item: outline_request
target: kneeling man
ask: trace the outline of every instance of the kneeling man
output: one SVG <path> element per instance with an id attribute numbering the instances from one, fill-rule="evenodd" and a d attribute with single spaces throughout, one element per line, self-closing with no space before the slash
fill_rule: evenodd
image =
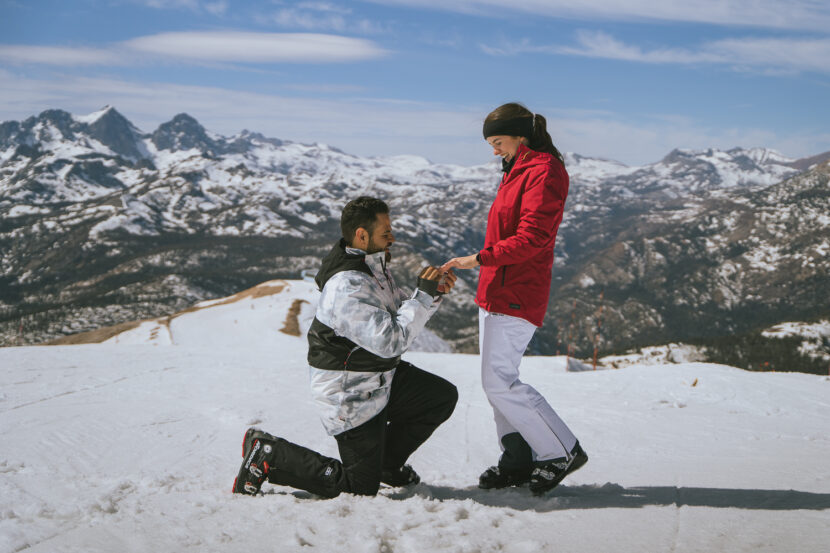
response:
<path id="1" fill-rule="evenodd" d="M 419 482 L 418 475 L 405 461 L 452 414 L 458 397 L 455 385 L 400 359 L 441 304 L 441 296 L 452 288 L 457 277 L 451 272 L 442 279 L 438 269 L 429 266 L 420 272 L 414 293 L 409 297 L 398 287 L 387 265 L 390 259 L 389 246 L 394 242 L 388 206 L 378 198 L 360 197 L 346 204 L 341 216 L 342 238 L 324 259 L 315 279 L 321 291 L 316 315 L 308 334 L 311 389 L 327 432 L 336 438 L 341 460 L 330 458 L 255 428 L 248 428 L 243 440 L 243 462 L 233 487 L 234 493 L 256 495 L 264 481 L 305 490 L 324 497 L 334 497 L 342 492 L 375 496 L 381 483 L 401 487 Z"/>

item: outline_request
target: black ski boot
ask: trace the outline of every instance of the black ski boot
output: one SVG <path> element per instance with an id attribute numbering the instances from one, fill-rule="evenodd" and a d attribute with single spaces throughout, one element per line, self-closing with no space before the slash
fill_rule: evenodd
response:
<path id="1" fill-rule="evenodd" d="M 531 477 L 530 469 L 526 471 L 509 471 L 497 466 L 491 466 L 480 475 L 478 487 L 482 489 L 499 489 L 514 486 L 520 486 L 530 481 Z"/>
<path id="2" fill-rule="evenodd" d="M 390 470 L 383 470 L 381 474 L 381 482 L 391 487 L 400 487 L 414 485 L 420 483 L 420 478 L 419 476 L 410 465 L 406 464 L 398 469 Z"/>
<path id="3" fill-rule="evenodd" d="M 537 462 L 531 474 L 529 488 L 534 495 L 540 495 L 554 488 L 568 475 L 574 472 L 580 468 L 587 462 L 588 458 L 587 454 L 577 442 L 569 458 L 564 457 L 545 461 Z"/>
<path id="4" fill-rule="evenodd" d="M 257 428 L 252 427 L 247 430 L 243 439 L 243 461 L 233 486 L 233 493 L 239 493 L 249 495 L 259 494 L 261 486 L 267 478 L 270 468 L 268 461 L 277 438 Z"/>
<path id="5" fill-rule="evenodd" d="M 532 460 L 532 450 L 519 432 L 505 434 L 501 439 L 503 452 L 497 465 L 489 468 L 480 475 L 479 482 L 479 489 L 498 489 L 513 486 L 520 486 L 530 481 L 531 473 L 534 467 Z"/>

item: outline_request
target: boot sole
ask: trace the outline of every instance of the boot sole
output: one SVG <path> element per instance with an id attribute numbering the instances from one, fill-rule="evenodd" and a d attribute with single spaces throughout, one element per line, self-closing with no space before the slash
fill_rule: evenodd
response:
<path id="1" fill-rule="evenodd" d="M 503 489 L 511 487 L 520 487 L 530 482 L 530 477 L 528 476 L 527 478 L 515 479 L 511 479 L 507 482 L 503 484 L 489 484 L 483 483 L 479 480 L 478 489 Z"/>
<path id="2" fill-rule="evenodd" d="M 256 442 L 256 440 L 253 441 L 248 457 L 244 457 L 237 476 L 234 481 L 232 492 L 247 495 L 256 495 L 259 491 L 259 487 L 261 484 L 260 482 L 258 487 L 254 482 L 251 482 L 252 473 L 250 468 L 253 457 L 257 452 L 255 451 L 253 446 Z"/>
<path id="3" fill-rule="evenodd" d="M 249 465 L 252 460 L 246 458 L 250 456 L 256 442 L 263 437 L 271 437 L 266 432 L 254 427 L 247 429 L 243 437 L 242 448 L 242 455 L 243 461 L 238 474 L 234 481 L 232 492 L 248 495 L 255 495 L 260 492 L 260 488 L 250 481 L 250 476 L 257 476 L 250 471 Z M 260 479 L 263 475 L 267 476 L 269 468 L 266 462 L 264 470 L 258 469 L 261 472 Z M 261 487 L 262 482 L 258 485 Z"/>

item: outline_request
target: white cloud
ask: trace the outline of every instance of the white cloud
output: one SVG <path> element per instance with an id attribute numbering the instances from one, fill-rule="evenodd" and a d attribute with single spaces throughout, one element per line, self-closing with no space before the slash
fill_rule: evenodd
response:
<path id="1" fill-rule="evenodd" d="M 352 10 L 343 6 L 330 3 L 331 2 L 301 2 L 297 3 L 297 8 L 312 10 L 320 12 L 328 12 L 333 13 L 348 14 L 352 12 Z"/>
<path id="2" fill-rule="evenodd" d="M 125 66 L 140 62 L 197 61 L 207 63 L 333 63 L 352 62 L 377 58 L 388 53 L 370 40 L 326 34 L 298 33 L 260 33 L 229 31 L 210 32 L 176 32 L 145 36 L 114 44 L 107 48 L 59 47 L 28 45 L 0 45 L 0 62 L 17 65 L 34 64 L 64 66 L 98 65 Z"/>
<path id="3" fill-rule="evenodd" d="M 222 4 L 227 4 L 221 0 L 213 2 L 209 1 L 205 2 L 201 0 L 131 0 L 132 2 L 144 5 L 151 8 L 160 9 L 186 9 L 196 11 L 203 9 L 212 13 L 212 10 L 220 8 Z"/>
<path id="4" fill-rule="evenodd" d="M 140 37 L 122 43 L 128 48 L 148 53 L 179 58 L 204 61 L 264 63 L 330 63 L 356 61 L 375 58 L 385 55 L 385 51 L 372 42 L 367 40 L 334 35 L 299 33 L 262 33 L 227 31 L 207 31 L 203 32 L 174 32 Z"/>
<path id="5" fill-rule="evenodd" d="M 264 24 L 274 24 L 281 27 L 295 29 L 299 28 L 309 31 L 322 31 L 351 32 L 365 34 L 378 34 L 386 32 L 383 26 L 370 20 L 351 17 L 352 10 L 341 6 L 323 2 L 300 2 L 288 8 L 282 8 L 271 14 L 259 16 L 255 19 Z"/>
<path id="6" fill-rule="evenodd" d="M 218 0 L 220 1 L 210 2 L 205 4 L 204 9 L 215 16 L 220 16 L 224 15 L 227 11 L 228 7 L 228 2 L 223 0 Z"/>
<path id="7" fill-rule="evenodd" d="M 79 114 L 92 112 L 107 104 L 113 105 L 143 130 L 151 131 L 180 111 L 190 113 L 208 129 L 226 135 L 234 134 L 245 128 L 278 138 L 303 142 L 324 142 L 354 154 L 368 156 L 407 154 L 421 155 L 437 162 L 472 165 L 490 161 L 491 151 L 480 137 L 481 119 L 493 107 L 489 105 L 446 105 L 422 102 L 405 102 L 372 98 L 314 99 L 302 96 L 260 94 L 214 87 L 190 86 L 62 76 L 47 80 L 28 79 L 0 69 L 0 119 L 23 119 L 48 108 L 60 108 Z M 830 150 L 830 133 L 783 132 L 762 128 L 728 128 L 708 127 L 683 116 L 639 117 L 626 118 L 607 112 L 563 111 L 539 105 L 538 111 L 546 115 L 549 130 L 560 149 L 591 156 L 615 159 L 633 165 L 655 162 L 675 147 L 699 149 L 763 146 L 773 148 L 791 157 L 802 157 Z"/>
<path id="8" fill-rule="evenodd" d="M 713 54 L 722 56 L 732 64 L 743 64 L 754 67 L 770 67 L 775 69 L 800 71 L 830 72 L 830 38 L 814 39 L 748 38 L 750 39 L 732 39 L 717 41 L 707 45 L 705 49 Z"/>
<path id="9" fill-rule="evenodd" d="M 648 63 L 678 63 L 682 64 L 707 62 L 712 63 L 723 62 L 721 58 L 707 53 L 668 48 L 645 51 L 639 47 L 626 44 L 603 32 L 592 32 L 582 31 L 577 34 L 579 47 L 551 47 L 550 50 L 563 54 L 641 62 Z"/>
<path id="10" fill-rule="evenodd" d="M 342 32 L 347 29 L 346 19 L 341 14 L 329 14 L 322 16 L 317 13 L 291 8 L 287 8 L 278 11 L 271 15 L 262 18 L 264 21 L 269 22 L 281 27 L 295 28 L 299 28 L 307 30 L 328 30 Z"/>
<path id="11" fill-rule="evenodd" d="M 507 4 L 502 0 L 455 0 L 451 2 L 444 0 L 371 0 L 375 3 L 389 5 L 406 5 L 414 7 L 478 14 L 484 16 L 503 17 L 506 10 L 548 17 L 561 18 L 636 21 L 669 21 L 769 28 L 824 30 L 830 28 L 830 3 L 820 0 L 665 0 L 656 2 L 652 0 L 583 0 L 576 2 L 569 0 L 528 0 Z"/>
<path id="12" fill-rule="evenodd" d="M 120 58 L 118 54 L 108 50 L 96 48 L 76 47 L 61 47 L 18 45 L 6 45 L 0 44 L 0 61 L 11 64 L 19 65 L 32 64 L 42 64 L 64 66 L 110 65 L 119 63 Z"/>
<path id="13" fill-rule="evenodd" d="M 720 40 L 704 44 L 695 49 L 671 48 L 659 48 L 647 50 L 635 45 L 625 43 L 604 32 L 579 31 L 577 35 L 577 46 L 551 45 L 533 45 L 529 41 L 507 42 L 502 46 L 480 45 L 483 51 L 491 55 L 516 55 L 522 53 L 534 53 L 581 56 L 654 64 L 726 64 L 741 70 L 754 70 L 791 73 L 803 71 L 830 72 L 830 38 L 739 38 Z"/>

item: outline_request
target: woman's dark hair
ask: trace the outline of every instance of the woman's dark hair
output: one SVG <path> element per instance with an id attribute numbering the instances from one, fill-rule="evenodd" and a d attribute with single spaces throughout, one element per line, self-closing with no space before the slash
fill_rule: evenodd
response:
<path id="1" fill-rule="evenodd" d="M 388 205 L 380 199 L 366 196 L 361 196 L 347 203 L 342 211 L 340 223 L 343 237 L 348 245 L 351 246 L 356 232 L 358 228 L 365 228 L 370 234 L 373 232 L 376 220 L 378 214 L 388 214 L 389 210 Z"/>
<path id="2" fill-rule="evenodd" d="M 549 153 L 555 157 L 564 164 L 564 158 L 560 152 L 553 143 L 552 139 L 546 128 L 546 121 L 544 117 L 538 114 L 535 114 L 519 103 L 507 103 L 493 110 L 485 119 L 485 124 L 492 121 L 526 118 L 533 118 L 532 132 L 531 136 L 527 137 L 529 141 L 528 147 L 536 151 Z"/>

